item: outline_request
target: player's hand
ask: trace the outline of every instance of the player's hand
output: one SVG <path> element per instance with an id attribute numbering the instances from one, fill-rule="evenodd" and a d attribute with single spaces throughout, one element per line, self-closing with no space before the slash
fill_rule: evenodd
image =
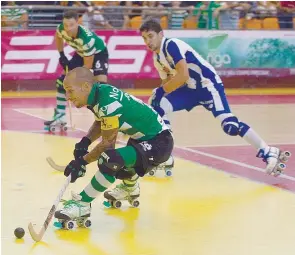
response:
<path id="1" fill-rule="evenodd" d="M 59 62 L 61 66 L 62 66 L 64 70 L 66 70 L 66 66 L 69 66 L 69 61 L 67 57 L 65 55 L 63 51 L 59 53 L 61 54 L 60 55 Z"/>
<path id="2" fill-rule="evenodd" d="M 75 149 L 73 153 L 74 156 L 76 160 L 80 158 L 81 158 L 88 153 L 88 148 L 91 143 L 91 140 L 87 137 L 86 136 L 82 138 L 80 142 L 75 144 Z"/>
<path id="3" fill-rule="evenodd" d="M 71 183 L 73 183 L 79 178 L 84 176 L 86 172 L 86 166 L 87 162 L 81 158 L 77 160 L 72 160 L 66 167 L 64 173 L 64 175 L 68 177 L 71 173 Z"/>
<path id="4" fill-rule="evenodd" d="M 162 86 L 160 87 L 159 87 L 153 90 L 153 93 L 150 100 L 151 102 L 151 106 L 154 107 L 160 107 L 160 102 L 165 93 L 165 92 Z"/>

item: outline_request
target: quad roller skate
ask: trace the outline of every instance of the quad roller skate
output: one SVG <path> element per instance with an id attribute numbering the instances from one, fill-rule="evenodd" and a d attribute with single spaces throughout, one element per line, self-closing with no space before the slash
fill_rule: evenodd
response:
<path id="1" fill-rule="evenodd" d="M 54 226 L 60 228 L 67 230 L 73 229 L 75 226 L 75 222 L 78 227 L 89 228 L 91 225 L 91 220 L 87 218 L 89 218 L 91 214 L 91 204 L 89 203 L 84 202 L 80 201 L 81 197 L 80 195 L 73 193 L 72 194 L 72 200 L 65 201 L 64 199 L 63 204 L 63 209 L 56 211 L 54 216 L 59 221 L 54 223 Z"/>
<path id="2" fill-rule="evenodd" d="M 68 127 L 67 126 L 66 118 L 65 117 L 65 113 L 60 113 L 55 109 L 54 108 L 54 113 L 53 120 L 47 121 L 44 122 L 45 127 L 43 128 L 46 130 L 54 133 L 56 130 L 58 128 L 63 131 L 67 131 Z"/>
<path id="3" fill-rule="evenodd" d="M 173 156 L 170 156 L 168 160 L 165 162 L 159 165 L 148 172 L 148 175 L 151 176 L 155 176 L 156 172 L 159 170 L 163 170 L 165 171 L 165 175 L 169 177 L 172 176 L 172 169 L 174 166 L 174 160 Z"/>
<path id="4" fill-rule="evenodd" d="M 104 192 L 104 197 L 108 200 L 103 202 L 103 203 L 106 207 L 110 207 L 119 208 L 122 206 L 122 201 L 127 200 L 131 206 L 136 207 L 138 207 L 140 203 L 138 199 L 140 195 L 140 189 L 138 184 L 137 184 L 132 188 L 127 187 L 124 183 L 122 183 L 118 185 L 112 190 Z"/>
<path id="5" fill-rule="evenodd" d="M 291 152 L 287 151 L 280 151 L 278 148 L 274 147 L 269 147 L 265 149 L 260 149 L 257 155 L 257 157 L 262 158 L 265 163 L 266 161 L 267 166 L 266 169 L 266 173 L 274 176 L 278 176 L 283 173 L 286 168 L 286 164 L 285 164 L 289 159 L 291 156 Z"/>

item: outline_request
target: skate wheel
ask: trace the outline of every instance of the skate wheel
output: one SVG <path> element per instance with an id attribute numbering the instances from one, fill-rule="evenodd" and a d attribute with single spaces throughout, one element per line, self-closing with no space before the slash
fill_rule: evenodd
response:
<path id="1" fill-rule="evenodd" d="M 103 205 L 108 208 L 112 206 L 110 201 L 105 201 L 104 200 Z"/>
<path id="2" fill-rule="evenodd" d="M 64 222 L 64 228 L 68 230 L 75 228 L 74 227 L 74 222 L 72 221 L 68 221 Z"/>
<path id="3" fill-rule="evenodd" d="M 279 163 L 278 168 L 282 171 L 286 169 L 286 165 L 283 163 Z"/>
<path id="4" fill-rule="evenodd" d="M 67 126 L 63 126 L 62 129 L 63 131 L 67 131 L 68 129 L 68 127 Z"/>
<path id="5" fill-rule="evenodd" d="M 120 208 L 122 204 L 121 201 L 112 201 L 112 206 L 115 208 Z"/>
<path id="6" fill-rule="evenodd" d="M 171 170 L 167 170 L 165 171 L 166 175 L 167 176 L 169 177 L 172 176 L 172 171 Z"/>
<path id="7" fill-rule="evenodd" d="M 152 176 L 156 175 L 155 174 L 155 172 L 156 171 L 153 170 L 149 171 L 149 175 Z"/>
<path id="8" fill-rule="evenodd" d="M 283 151 L 285 152 L 282 152 L 280 156 L 280 160 L 285 163 L 286 162 L 288 161 L 291 156 L 291 152 L 287 151 Z"/>
<path id="9" fill-rule="evenodd" d="M 86 218 L 83 222 L 83 226 L 86 228 L 90 227 L 92 224 L 91 220 L 87 219 Z"/>
<path id="10" fill-rule="evenodd" d="M 56 128 L 53 126 L 51 126 L 49 130 L 52 132 L 55 132 Z"/>
<path id="11" fill-rule="evenodd" d="M 133 200 L 132 202 L 132 200 L 128 202 L 134 207 L 138 207 L 140 204 L 141 203 L 137 200 Z"/>
<path id="12" fill-rule="evenodd" d="M 59 220 L 58 222 L 54 222 L 54 224 L 53 225 L 57 228 L 62 228 L 62 224 Z"/>

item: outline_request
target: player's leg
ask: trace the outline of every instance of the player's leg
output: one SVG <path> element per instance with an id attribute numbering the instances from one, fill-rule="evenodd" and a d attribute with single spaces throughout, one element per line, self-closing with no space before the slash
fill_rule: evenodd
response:
<path id="1" fill-rule="evenodd" d="M 67 106 L 66 97 L 66 92 L 63 86 L 63 82 L 66 74 L 62 74 L 56 81 L 56 88 L 57 92 L 56 97 L 56 107 L 54 110 L 54 115 L 52 120 L 44 122 L 44 125 L 48 127 L 56 125 L 60 125 L 64 126 L 67 124 L 66 121 L 66 104 Z M 69 62 L 68 70 L 71 70 L 77 67 L 79 67 L 83 66 L 83 58 L 76 53 L 75 53 L 71 60 Z"/>
<path id="2" fill-rule="evenodd" d="M 169 119 L 169 115 L 173 112 L 184 110 L 190 111 L 193 108 L 198 104 L 197 98 L 197 94 L 195 89 L 191 89 L 186 86 L 184 86 L 170 93 L 162 98 L 160 102 L 160 107 L 153 107 L 160 115 L 163 119 L 166 125 L 171 129 L 171 124 Z M 168 176 L 172 174 L 171 170 L 174 166 L 174 159 L 172 154 L 169 159 L 164 163 L 153 169 L 150 173 L 150 175 L 155 174 L 155 171 L 159 170 L 164 169 L 167 175 Z"/>
<path id="3" fill-rule="evenodd" d="M 72 199 L 66 202 L 63 208 L 55 213 L 55 217 L 59 219 L 70 220 L 74 220 L 77 218 L 85 217 L 89 217 L 91 212 L 91 203 L 96 197 L 100 195 L 108 189 L 115 181 L 116 177 L 126 179 L 133 179 L 137 178 L 134 171 L 129 167 L 134 165 L 136 161 L 137 154 L 135 150 L 132 146 L 127 146 L 122 148 L 116 149 L 109 149 L 102 153 L 98 160 L 98 169 L 88 185 L 78 194 L 72 193 Z M 139 186 L 137 191 L 135 191 L 136 187 L 136 180 L 133 186 L 124 190 L 125 194 L 121 193 L 121 197 L 125 196 L 136 195 L 134 191 L 139 194 Z"/>
<path id="4" fill-rule="evenodd" d="M 103 83 L 107 83 L 108 68 L 109 66 L 108 61 L 109 63 L 109 58 L 107 48 L 105 50 L 99 53 L 94 55 L 93 68 L 93 73 L 97 81 L 98 82 Z"/>
<path id="5" fill-rule="evenodd" d="M 123 179 L 122 183 L 118 185 L 115 189 L 111 190 L 105 192 L 104 196 L 109 200 L 129 200 L 128 198 L 134 199 L 140 197 L 140 191 L 138 181 L 139 176 L 141 177 L 148 173 L 150 170 L 167 161 L 169 158 L 172 152 L 174 144 L 173 138 L 170 131 L 166 130 L 154 138 L 148 141 L 141 141 L 130 139 L 127 147 L 132 147 L 136 152 L 136 162 L 128 162 L 132 164 L 128 166 L 134 169 L 134 175 L 129 177 L 127 176 L 119 179 Z M 122 155 L 126 154 L 124 158 L 131 157 L 125 152 Z M 128 172 L 132 174 L 131 170 Z M 122 147 L 122 152 L 124 149 Z M 132 204 L 132 202 L 128 201 Z"/>
<path id="6" fill-rule="evenodd" d="M 63 73 L 56 81 L 56 108 L 54 108 L 54 112 L 53 117 L 51 120 L 47 121 L 44 122 L 44 125 L 48 127 L 58 125 L 59 123 L 62 125 L 66 125 L 66 120 L 65 116 L 66 108 L 66 98 L 65 91 L 63 87 L 63 81 L 65 77 L 65 76 Z"/>
<path id="7" fill-rule="evenodd" d="M 223 87 L 217 90 L 213 88 L 209 91 L 211 98 L 206 97 L 204 101 L 209 103 L 204 105 L 203 106 L 212 112 L 214 116 L 221 122 L 221 126 L 223 130 L 227 135 L 234 136 L 240 135 L 244 140 L 248 143 L 254 147 L 258 152 L 256 156 L 263 159 L 267 164 L 266 169 L 266 173 L 277 175 L 280 170 L 281 166 L 278 164 L 282 163 L 280 161 L 281 151 L 275 147 L 271 147 L 256 133 L 254 129 L 244 122 L 240 121 L 231 111 L 224 91 Z M 211 99 L 212 101 L 212 105 L 209 104 Z"/>
<path id="8" fill-rule="evenodd" d="M 187 86 L 184 86 L 170 93 L 162 98 L 160 102 L 160 106 L 158 107 L 154 107 L 154 111 L 155 109 L 163 119 L 166 125 L 171 129 L 171 125 L 168 116 L 170 113 L 178 111 L 185 110 L 189 111 L 190 110 L 195 106 L 196 98 L 196 90 L 188 88 Z"/>

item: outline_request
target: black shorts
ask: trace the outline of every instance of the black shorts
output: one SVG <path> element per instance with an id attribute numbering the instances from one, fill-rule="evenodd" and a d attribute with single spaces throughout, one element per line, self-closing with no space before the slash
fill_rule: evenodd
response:
<path id="1" fill-rule="evenodd" d="M 137 155 L 137 160 L 134 166 L 136 172 L 139 176 L 143 176 L 153 168 L 157 166 L 162 163 L 166 162 L 169 158 L 171 156 L 174 144 L 173 137 L 170 130 L 165 130 L 152 139 L 145 141 L 135 140 L 131 138 L 128 141 L 127 146 L 132 146 L 136 149 Z"/>
<path id="2" fill-rule="evenodd" d="M 108 74 L 108 70 L 109 64 L 108 65 L 109 58 L 108 51 L 106 47 L 105 50 L 101 51 L 101 52 L 94 55 L 93 67 L 92 65 L 92 67 L 94 76 L 101 75 L 106 75 Z M 82 58 L 79 54 L 75 53 L 71 60 L 69 62 L 69 70 L 71 70 L 77 67 L 81 67 L 84 65 L 83 56 Z"/>

